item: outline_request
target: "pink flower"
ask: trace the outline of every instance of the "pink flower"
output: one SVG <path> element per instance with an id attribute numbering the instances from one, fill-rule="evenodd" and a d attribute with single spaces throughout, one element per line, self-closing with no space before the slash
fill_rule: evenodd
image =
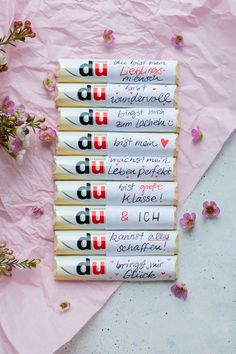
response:
<path id="1" fill-rule="evenodd" d="M 32 215 L 37 218 L 44 214 L 44 210 L 43 206 L 39 205 L 37 206 L 33 206 L 31 209 Z"/>
<path id="2" fill-rule="evenodd" d="M 9 146 L 9 151 L 16 157 L 23 148 L 22 140 L 18 137 L 12 138 L 14 137 L 10 137 L 9 140 L 10 145 Z"/>
<path id="3" fill-rule="evenodd" d="M 186 286 L 186 284 L 182 284 L 184 283 L 180 284 L 175 284 L 171 286 L 171 291 L 177 298 L 186 300 L 188 294 L 188 290 Z"/>
<path id="4" fill-rule="evenodd" d="M 174 48 L 181 49 L 183 47 L 184 43 L 183 36 L 181 35 L 176 35 L 171 38 L 171 43 L 176 47 Z"/>
<path id="5" fill-rule="evenodd" d="M 54 92 L 56 89 L 56 75 L 53 73 L 47 73 L 47 75 L 43 81 L 43 82 L 45 89 L 49 91 L 50 92 Z"/>
<path id="6" fill-rule="evenodd" d="M 56 139 L 57 133 L 56 135 L 56 130 L 50 127 L 44 127 L 47 129 L 40 129 L 38 133 L 39 137 L 40 140 L 44 142 L 54 142 Z"/>
<path id="7" fill-rule="evenodd" d="M 191 213 L 185 213 L 182 218 L 181 218 L 179 222 L 180 224 L 183 228 L 188 230 L 193 228 L 195 224 L 196 216 L 197 215 L 193 212 L 194 213 L 189 214 Z"/>
<path id="8" fill-rule="evenodd" d="M 20 106 L 16 106 L 15 109 L 15 114 L 16 118 L 20 120 L 25 118 L 26 114 L 25 110 L 25 106 L 23 105 L 18 105 Z"/>
<path id="9" fill-rule="evenodd" d="M 192 129 L 191 131 L 192 139 L 193 142 L 199 142 L 203 137 L 203 135 L 198 125 L 197 127 Z"/>
<path id="10" fill-rule="evenodd" d="M 0 103 L 0 111 L 1 111 L 6 114 L 8 115 L 12 115 L 14 113 L 15 109 L 15 104 L 14 102 L 10 100 L 9 96 L 7 96 L 1 100 Z"/>
<path id="11" fill-rule="evenodd" d="M 109 29 L 105 29 L 103 34 L 103 38 L 106 45 L 112 45 L 114 43 L 115 39 L 113 32 L 113 30 Z"/>
<path id="12" fill-rule="evenodd" d="M 207 218 L 211 218 L 218 217 L 220 213 L 220 209 L 217 205 L 216 202 L 212 201 L 211 202 L 205 201 L 203 204 L 203 206 L 202 215 Z"/>

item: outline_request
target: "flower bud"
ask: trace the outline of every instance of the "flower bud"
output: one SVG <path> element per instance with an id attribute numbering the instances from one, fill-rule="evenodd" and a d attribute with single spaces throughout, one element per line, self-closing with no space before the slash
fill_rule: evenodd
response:
<path id="1" fill-rule="evenodd" d="M 25 27 L 28 28 L 31 26 L 31 22 L 28 20 L 26 20 L 24 24 Z"/>
<path id="2" fill-rule="evenodd" d="M 46 118 L 42 117 L 43 118 L 39 118 L 38 121 L 38 122 L 42 123 L 45 122 Z"/>

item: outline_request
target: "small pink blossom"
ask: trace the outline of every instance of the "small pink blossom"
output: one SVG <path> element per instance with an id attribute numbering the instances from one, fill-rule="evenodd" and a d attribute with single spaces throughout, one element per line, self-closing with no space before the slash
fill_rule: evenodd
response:
<path id="1" fill-rule="evenodd" d="M 9 151 L 15 156 L 17 156 L 22 149 L 23 149 L 23 145 L 21 139 L 18 137 L 12 138 L 14 137 L 10 137 L 9 140 Z"/>
<path id="2" fill-rule="evenodd" d="M 59 305 L 59 310 L 62 312 L 68 311 L 70 309 L 71 305 L 70 303 L 66 301 L 62 301 Z"/>
<path id="3" fill-rule="evenodd" d="M 180 224 L 183 228 L 188 230 L 193 228 L 195 224 L 196 216 L 197 215 L 193 212 L 194 213 L 189 214 L 191 213 L 185 213 L 182 218 L 181 218 L 179 222 Z"/>
<path id="4" fill-rule="evenodd" d="M 21 119 L 20 120 L 25 118 L 26 114 L 25 110 L 25 106 L 23 105 L 18 105 L 20 106 L 16 106 L 15 109 L 15 115 L 17 119 Z"/>
<path id="5" fill-rule="evenodd" d="M 112 45 L 114 43 L 115 39 L 115 37 L 113 33 L 113 30 L 109 29 L 105 29 L 103 34 L 103 38 L 106 45 Z"/>
<path id="6" fill-rule="evenodd" d="M 180 284 L 175 284 L 171 286 L 171 291 L 177 298 L 186 300 L 188 294 L 188 290 L 186 286 L 186 284 L 182 284 L 184 283 Z"/>
<path id="7" fill-rule="evenodd" d="M 55 92 L 56 88 L 56 75 L 53 73 L 47 73 L 47 75 L 43 81 L 43 82 L 45 89 L 49 91 L 50 92 Z"/>
<path id="8" fill-rule="evenodd" d="M 183 47 L 184 43 L 183 36 L 181 35 L 174 35 L 171 39 L 171 43 L 176 47 L 174 48 L 181 49 Z"/>
<path id="9" fill-rule="evenodd" d="M 1 100 L 0 103 L 0 110 L 4 113 L 8 115 L 10 115 L 14 114 L 15 110 L 15 104 L 14 102 L 10 100 L 9 96 L 7 96 Z"/>
<path id="10" fill-rule="evenodd" d="M 203 135 L 201 131 L 199 126 L 196 126 L 198 127 L 192 129 L 191 131 L 192 139 L 193 142 L 199 142 L 203 137 Z"/>
<path id="11" fill-rule="evenodd" d="M 202 215 L 207 218 L 211 218 L 218 217 L 220 213 L 220 209 L 217 205 L 216 202 L 212 201 L 208 202 L 209 201 L 205 201 L 203 204 L 203 206 Z"/>
<path id="12" fill-rule="evenodd" d="M 39 205 L 35 206 L 34 205 L 31 209 L 32 215 L 37 218 L 38 218 L 42 215 L 44 214 L 44 210 L 43 206 Z"/>
<path id="13" fill-rule="evenodd" d="M 56 139 L 57 133 L 56 135 L 56 130 L 50 127 L 44 127 L 47 129 L 40 129 L 38 133 L 39 137 L 40 140 L 44 142 L 54 142 Z"/>

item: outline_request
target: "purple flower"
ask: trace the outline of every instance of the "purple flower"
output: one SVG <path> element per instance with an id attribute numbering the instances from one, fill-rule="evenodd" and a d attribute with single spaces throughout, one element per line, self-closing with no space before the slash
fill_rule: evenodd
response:
<path id="1" fill-rule="evenodd" d="M 171 291 L 177 298 L 186 300 L 188 294 L 188 290 L 186 286 L 186 284 L 175 284 L 171 286 Z"/>
<path id="2" fill-rule="evenodd" d="M 212 201 L 211 202 L 205 201 L 203 204 L 203 206 L 202 215 L 207 218 L 211 218 L 218 217 L 220 213 L 220 209 L 217 205 L 216 202 Z"/>
<path id="3" fill-rule="evenodd" d="M 180 224 L 183 228 L 188 230 L 193 228 L 195 224 L 196 216 L 197 215 L 193 212 L 194 213 L 189 214 L 191 213 L 185 213 L 182 218 L 181 218 L 179 222 Z"/>
<path id="4" fill-rule="evenodd" d="M 10 100 L 9 96 L 7 96 L 1 100 L 0 103 L 0 111 L 1 111 L 6 114 L 9 115 L 10 115 L 14 114 L 15 108 L 15 104 L 14 102 Z"/>
<path id="5" fill-rule="evenodd" d="M 47 129 L 40 129 L 38 135 L 39 135 L 39 139 L 44 142 L 54 142 L 56 139 L 57 133 L 56 135 L 56 130 L 50 127 L 44 127 Z"/>
<path id="6" fill-rule="evenodd" d="M 181 49 L 183 47 L 184 43 L 183 36 L 181 35 L 176 35 L 171 38 L 171 43 L 176 47 L 174 48 Z"/>
<path id="7" fill-rule="evenodd" d="M 37 218 L 44 214 L 44 210 L 43 206 L 39 205 L 35 206 L 34 205 L 31 209 L 32 215 Z"/>
<path id="8" fill-rule="evenodd" d="M 103 34 L 103 38 L 106 45 L 112 45 L 114 43 L 115 39 L 115 37 L 113 33 L 113 30 L 109 29 L 105 29 Z"/>
<path id="9" fill-rule="evenodd" d="M 193 142 L 199 142 L 203 137 L 203 135 L 201 131 L 199 126 L 196 126 L 198 127 L 192 129 L 191 131 L 192 139 Z"/>
<path id="10" fill-rule="evenodd" d="M 54 92 L 56 89 L 56 75 L 53 73 L 47 73 L 47 75 L 43 81 L 43 82 L 45 89 L 49 91 L 50 92 Z"/>
<path id="11" fill-rule="evenodd" d="M 19 153 L 22 150 L 23 146 L 21 139 L 18 137 L 10 137 L 9 140 L 9 151 L 16 157 Z"/>

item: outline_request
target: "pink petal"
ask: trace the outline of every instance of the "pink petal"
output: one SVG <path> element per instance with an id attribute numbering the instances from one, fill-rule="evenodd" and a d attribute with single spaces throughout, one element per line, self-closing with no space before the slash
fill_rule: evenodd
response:
<path id="1" fill-rule="evenodd" d="M 191 217 L 190 213 L 186 213 L 183 215 L 183 219 L 184 218 L 187 220 L 189 220 Z"/>
<path id="2" fill-rule="evenodd" d="M 214 207 L 217 207 L 217 205 L 215 201 L 210 201 L 209 204 L 210 205 Z"/>
<path id="3" fill-rule="evenodd" d="M 220 213 L 220 208 L 217 207 L 215 211 L 215 215 L 218 216 Z"/>
<path id="4" fill-rule="evenodd" d="M 206 201 L 203 203 L 203 206 L 204 208 L 208 207 L 209 203 L 210 202 Z"/>
<path id="5" fill-rule="evenodd" d="M 196 213 L 192 212 L 194 213 L 191 213 L 191 217 L 194 222 L 196 219 Z"/>

